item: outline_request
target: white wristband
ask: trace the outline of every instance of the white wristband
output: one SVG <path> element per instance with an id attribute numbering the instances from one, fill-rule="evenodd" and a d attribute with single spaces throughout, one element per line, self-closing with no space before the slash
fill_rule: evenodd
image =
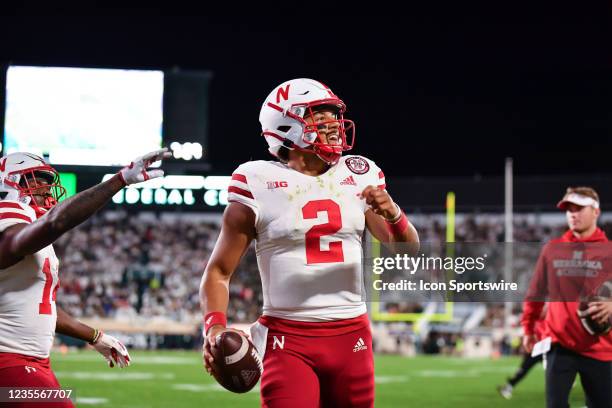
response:
<path id="1" fill-rule="evenodd" d="M 385 217 L 385 220 L 387 223 L 394 224 L 398 222 L 399 222 L 400 218 L 401 218 L 402 212 L 398 204 L 396 203 L 394 203 L 395 206 L 397 210 L 397 215 L 391 219 L 386 219 Z"/>

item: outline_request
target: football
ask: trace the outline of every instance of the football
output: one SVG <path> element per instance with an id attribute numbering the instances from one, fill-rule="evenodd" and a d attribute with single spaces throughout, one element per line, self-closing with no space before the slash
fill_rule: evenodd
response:
<path id="1" fill-rule="evenodd" d="M 240 333 L 233 331 L 227 331 L 220 334 L 215 338 L 217 346 L 212 353 L 215 363 L 215 369 L 213 374 L 216 380 L 225 388 L 230 391 L 237 393 L 244 393 L 249 391 L 256 385 L 260 378 L 263 370 L 263 366 L 258 351 L 250 340 Z"/>
<path id="2" fill-rule="evenodd" d="M 612 323 L 609 319 L 602 323 L 594 321 L 586 312 L 589 302 L 598 301 L 612 301 L 612 281 L 607 281 L 598 288 L 595 295 L 588 298 L 580 302 L 577 312 L 583 327 L 590 335 L 600 335 L 607 334 L 612 328 Z"/>

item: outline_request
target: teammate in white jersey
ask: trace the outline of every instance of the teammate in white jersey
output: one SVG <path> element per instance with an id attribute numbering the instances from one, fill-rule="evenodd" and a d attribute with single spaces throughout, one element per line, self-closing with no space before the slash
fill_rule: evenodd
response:
<path id="1" fill-rule="evenodd" d="M 204 364 L 210 373 L 216 368 L 210 349 L 216 347 L 215 337 L 225 330 L 230 278 L 244 253 L 254 238 L 264 297 L 263 315 L 251 330 L 254 342 L 263 356 L 264 370 L 261 387 L 262 407 L 372 407 L 374 399 L 373 361 L 371 336 L 362 289 L 362 239 L 366 227 L 380 241 L 418 244 L 418 233 L 386 191 L 384 174 L 373 161 L 361 156 L 342 156 L 343 152 L 351 149 L 354 137 L 354 122 L 344 119 L 345 105 L 325 84 L 309 79 L 295 79 L 277 86 L 265 100 L 260 113 L 263 134 L 276 161 L 254 161 L 241 164 L 233 174 L 229 190 L 229 204 L 224 214 L 221 232 L 204 274 L 200 291 L 205 320 Z"/>
<path id="2" fill-rule="evenodd" d="M 58 260 L 51 244 L 64 233 L 83 222 L 98 210 L 126 185 L 140 182 L 163 175 L 162 169 L 148 170 L 150 163 L 170 156 L 165 148 L 138 158 L 112 178 L 63 201 L 57 202 L 66 193 L 60 182 L 58 173 L 41 158 L 30 153 L 13 153 L 0 158 L 0 387 L 33 387 L 60 388 L 49 364 L 49 354 L 56 332 L 89 342 L 107 360 L 110 367 L 118 365 L 122 368 L 129 365 L 130 358 L 126 348 L 115 338 L 77 321 L 56 305 L 56 291 L 60 284 Z M 72 406 L 69 401 L 56 406 Z"/>

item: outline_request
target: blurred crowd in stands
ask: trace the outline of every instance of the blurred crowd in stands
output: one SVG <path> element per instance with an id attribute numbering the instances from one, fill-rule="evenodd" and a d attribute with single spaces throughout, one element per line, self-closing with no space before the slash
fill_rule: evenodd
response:
<path id="1" fill-rule="evenodd" d="M 219 230 L 218 224 L 179 217 L 166 219 L 155 216 L 136 216 L 121 212 L 102 212 L 85 224 L 62 237 L 55 246 L 60 262 L 60 274 L 61 282 L 58 298 L 59 303 L 73 315 L 79 317 L 109 317 L 128 320 L 136 316 L 147 318 L 162 316 L 180 322 L 192 322 L 201 319 L 198 290 L 203 270 L 214 246 Z M 261 302 L 261 291 L 254 252 L 249 250 L 233 278 L 231 288 L 231 301 L 229 314 L 235 321 L 255 321 Z"/>
<path id="2" fill-rule="evenodd" d="M 128 318 L 138 316 L 146 318 L 161 316 L 182 322 L 193 322 L 201 318 L 198 290 L 203 270 L 214 246 L 219 230 L 218 223 L 185 216 L 170 217 L 146 213 L 137 215 L 114 211 L 105 211 L 95 216 L 91 220 L 62 237 L 55 246 L 60 262 L 61 284 L 57 301 L 74 316 Z M 235 322 L 254 322 L 259 315 L 262 302 L 261 286 L 253 245 L 243 259 L 232 279 L 230 290 L 229 320 Z M 504 242 L 503 216 L 459 216 L 456 227 L 456 242 Z M 566 229 L 562 218 L 554 225 L 536 223 L 525 219 L 514 222 L 514 238 L 516 242 L 542 242 L 559 235 Z M 445 238 L 445 226 L 439 217 L 421 215 L 414 219 L 422 242 L 443 243 Z M 419 305 L 409 305 L 409 310 L 400 310 L 397 305 L 390 304 L 391 312 L 418 312 L 422 310 Z M 499 310 L 492 308 L 484 322 L 500 321 Z M 602 225 L 608 235 L 612 237 L 612 221 Z"/>

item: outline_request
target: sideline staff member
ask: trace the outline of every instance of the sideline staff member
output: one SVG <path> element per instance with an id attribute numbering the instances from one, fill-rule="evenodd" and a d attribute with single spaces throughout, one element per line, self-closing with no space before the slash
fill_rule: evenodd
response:
<path id="1" fill-rule="evenodd" d="M 578 315 L 579 301 L 557 301 L 566 299 L 577 300 L 586 293 L 592 293 L 604 282 L 610 278 L 611 247 L 605 234 L 596 224 L 600 213 L 598 194 L 590 187 L 569 188 L 557 207 L 566 211 L 569 231 L 545 245 L 540 255 L 527 299 L 524 303 L 524 311 L 521 321 L 524 331 L 523 345 L 530 353 L 536 341 L 534 327 L 543 307 L 545 297 L 550 300 L 546 321 L 546 336 L 552 337 L 552 347 L 547 356 L 546 379 L 546 393 L 547 407 L 569 407 L 568 400 L 575 376 L 579 373 L 589 407 L 612 408 L 612 331 L 599 335 L 590 334 L 583 326 Z M 593 320 L 603 324 L 612 315 L 612 301 L 588 303 L 588 312 Z M 588 262 L 596 259 L 602 262 Z"/>

